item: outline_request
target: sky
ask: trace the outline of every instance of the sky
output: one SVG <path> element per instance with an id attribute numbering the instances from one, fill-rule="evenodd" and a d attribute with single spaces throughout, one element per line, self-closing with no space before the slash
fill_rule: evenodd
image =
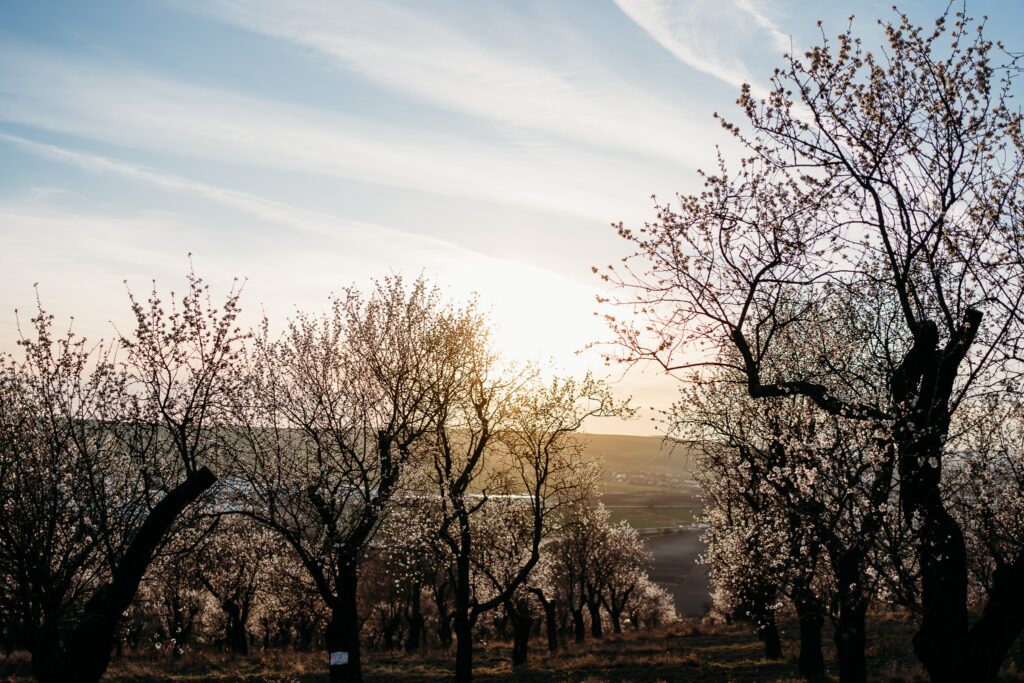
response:
<path id="1" fill-rule="evenodd" d="M 654 216 L 652 194 L 663 200 L 698 188 L 697 168 L 713 166 L 717 144 L 728 154 L 730 141 L 713 119 L 715 111 L 739 120 L 735 100 L 743 81 L 762 89 L 785 51 L 806 48 L 822 35 L 842 32 L 851 13 L 868 46 L 879 44 L 878 17 L 890 17 L 890 1 L 805 3 L 797 0 L 451 0 L 406 2 L 323 0 L 2 0 L 0 12 L 0 350 L 11 351 L 39 296 L 47 309 L 91 339 L 107 338 L 129 315 L 125 286 L 145 293 L 154 279 L 162 291 L 181 289 L 190 260 L 216 293 L 228 291 L 235 277 L 246 279 L 242 303 L 251 323 L 264 314 L 279 322 L 296 310 L 322 311 L 332 292 L 394 274 L 427 276 L 455 301 L 476 293 L 494 323 L 496 343 L 509 357 L 544 361 L 569 374 L 595 370 L 643 410 L 638 419 L 592 421 L 590 431 L 656 434 L 656 412 L 671 405 L 677 383 L 650 370 L 605 369 L 598 350 L 583 347 L 610 337 L 595 312 L 602 286 L 590 268 L 613 263 L 629 252 L 610 224 L 640 225 Z M 970 2 L 970 14 L 990 16 L 990 35 L 1024 48 L 1024 2 Z M 918 22 L 929 23 L 947 3 L 922 0 L 901 5 Z"/>

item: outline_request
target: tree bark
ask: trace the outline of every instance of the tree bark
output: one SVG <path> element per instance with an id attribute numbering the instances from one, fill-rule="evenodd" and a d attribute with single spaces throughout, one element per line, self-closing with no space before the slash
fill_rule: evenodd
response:
<path id="1" fill-rule="evenodd" d="M 451 647 L 453 641 L 452 624 L 452 616 L 448 609 L 447 589 L 443 586 L 435 586 L 433 592 L 433 596 L 438 616 L 437 621 L 437 635 L 442 646 L 446 649 Z"/>
<path id="2" fill-rule="evenodd" d="M 246 619 L 238 605 L 234 602 L 229 600 L 223 604 L 223 608 L 228 617 L 226 637 L 226 643 L 229 650 L 233 653 L 243 655 L 248 655 L 248 636 L 246 628 Z"/>
<path id="3" fill-rule="evenodd" d="M 35 651 L 33 653 L 33 669 L 40 681 L 60 681 L 64 683 L 97 683 L 106 671 L 113 651 L 115 636 L 123 614 L 135 597 L 141 580 L 152 561 L 154 554 L 179 516 L 216 482 L 216 477 L 208 468 L 204 467 L 191 474 L 157 503 L 150 512 L 114 570 L 110 582 L 99 587 L 85 605 L 82 616 L 69 637 L 65 651 L 59 653 L 59 646 L 41 654 L 46 660 L 37 667 Z"/>
<path id="4" fill-rule="evenodd" d="M 801 676 L 807 680 L 818 680 L 824 678 L 825 668 L 822 647 L 822 631 L 824 623 L 824 613 L 820 602 L 811 590 L 805 588 L 795 591 L 794 600 L 799 622 L 800 634 L 800 648 L 798 660 L 798 669 Z"/>
<path id="5" fill-rule="evenodd" d="M 765 622 L 758 625 L 757 629 L 759 639 L 763 642 L 765 650 L 765 658 L 773 660 L 777 660 L 782 658 L 782 649 L 780 637 L 774 615 L 774 612 L 770 612 L 767 617 Z"/>
<path id="6" fill-rule="evenodd" d="M 325 632 L 329 667 L 329 679 L 331 683 L 362 683 L 361 673 L 359 627 L 357 608 L 358 575 L 354 559 L 345 559 L 339 577 L 337 595 L 331 609 L 331 616 Z"/>
<path id="7" fill-rule="evenodd" d="M 581 643 L 585 642 L 585 629 L 582 606 L 580 608 L 572 610 L 572 614 L 574 631 L 574 639 L 576 643 Z"/>
<path id="8" fill-rule="evenodd" d="M 809 681 L 817 680 L 824 677 L 825 669 L 825 661 L 821 651 L 821 630 L 824 625 L 824 613 L 816 597 L 809 591 L 798 591 L 795 601 L 797 608 L 797 617 L 800 622 L 800 656 L 798 660 L 798 668 L 802 677 Z"/>
<path id="9" fill-rule="evenodd" d="M 455 677 L 456 683 L 469 683 L 472 679 L 473 645 L 472 638 L 473 625 L 471 615 L 470 594 L 470 570 L 469 561 L 470 543 L 468 537 L 463 537 L 462 552 L 456 559 L 456 580 L 454 601 L 455 605 L 454 620 L 456 643 Z"/>
<path id="10" fill-rule="evenodd" d="M 525 599 L 520 599 L 515 603 L 507 606 L 513 629 L 513 647 L 511 661 L 513 668 L 521 667 L 527 663 L 528 655 L 528 644 L 534 622 L 534 618 Z"/>
<path id="11" fill-rule="evenodd" d="M 407 652 L 415 652 L 419 650 L 425 626 L 425 620 L 422 614 L 421 607 L 421 587 L 418 585 L 413 588 L 410 600 L 411 604 L 411 610 L 408 619 L 409 632 L 405 648 Z M 443 619 L 443 615 L 439 615 L 439 619 Z"/>
<path id="12" fill-rule="evenodd" d="M 454 620 L 456 643 L 455 678 L 456 683 L 470 683 L 472 679 L 473 647 L 472 638 L 472 624 L 467 614 L 457 611 Z"/>
<path id="13" fill-rule="evenodd" d="M 591 634 L 593 638 L 598 639 L 603 638 L 603 629 L 602 620 L 600 612 L 600 602 L 587 600 L 587 605 L 591 620 Z"/>
<path id="14" fill-rule="evenodd" d="M 557 652 L 559 647 L 558 638 L 557 609 L 557 604 L 555 600 L 545 601 L 543 605 L 545 613 L 547 641 L 548 643 L 548 651 L 552 653 Z"/>
<path id="15" fill-rule="evenodd" d="M 901 494 L 906 501 L 905 510 L 909 509 L 911 520 L 920 519 L 918 549 L 921 580 L 922 619 L 919 630 L 913 639 L 915 652 L 933 681 L 966 681 L 970 673 L 967 666 L 967 637 L 968 633 L 966 548 L 961 529 L 942 504 L 939 486 L 940 469 L 927 464 L 927 460 L 938 460 L 942 453 L 940 448 L 913 448 L 901 459 L 917 461 L 902 474 Z"/>
<path id="16" fill-rule="evenodd" d="M 982 317 L 980 311 L 968 310 L 959 332 L 950 339 L 943 350 L 938 347 L 938 327 L 930 320 L 920 321 L 914 330 L 914 343 L 892 378 L 890 389 L 894 405 L 907 407 L 897 422 L 894 439 L 898 446 L 901 508 L 906 524 L 918 530 L 917 553 L 921 579 L 921 625 L 913 640 L 914 650 L 933 681 L 960 681 L 969 679 L 967 655 L 968 628 L 966 547 L 961 529 L 943 505 L 941 493 L 941 467 L 944 444 L 950 423 L 949 402 L 959 365 L 973 341 Z"/>
<path id="17" fill-rule="evenodd" d="M 609 613 L 613 628 L 613 632 L 617 634 L 622 634 L 621 621 L 621 610 L 609 610 Z"/>
<path id="18" fill-rule="evenodd" d="M 771 605 L 774 600 L 776 592 L 774 588 L 763 588 L 755 592 L 751 599 L 751 612 L 758 637 L 763 642 L 765 649 L 765 658 L 770 659 L 782 659 L 782 646 L 776 622 L 774 609 Z"/>
<path id="19" fill-rule="evenodd" d="M 997 568 L 993 575 L 992 588 L 982 615 L 970 630 L 969 639 L 970 668 L 978 681 L 994 681 L 1014 642 L 1019 639 L 1024 623 L 1024 552 L 1011 564 Z M 1024 640 L 1018 651 L 1024 655 Z M 1024 664 L 1023 656 L 1019 664 Z"/>
<path id="20" fill-rule="evenodd" d="M 867 677 L 865 653 L 866 636 L 865 625 L 867 602 L 864 593 L 859 559 L 847 557 L 840 560 L 836 567 L 836 578 L 839 596 L 839 612 L 835 637 L 839 670 L 840 683 L 864 683 Z"/>

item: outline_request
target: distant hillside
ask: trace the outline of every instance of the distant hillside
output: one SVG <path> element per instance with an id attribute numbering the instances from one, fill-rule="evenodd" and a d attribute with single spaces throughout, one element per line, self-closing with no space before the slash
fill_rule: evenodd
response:
<path id="1" fill-rule="evenodd" d="M 698 487 L 693 480 L 694 462 L 693 448 L 686 445 L 665 443 L 660 437 L 648 437 L 617 435 L 587 434 L 580 437 L 587 439 L 585 457 L 600 461 L 602 465 L 601 500 L 611 512 L 611 521 L 625 520 L 636 528 L 661 528 L 692 524 L 698 521 L 703 509 Z"/>
<path id="2" fill-rule="evenodd" d="M 674 446 L 658 437 L 594 434 L 587 434 L 582 437 L 588 440 L 585 456 L 603 461 L 604 481 L 651 486 L 663 486 L 676 489 L 693 478 L 694 459 L 690 447 L 680 444 Z"/>

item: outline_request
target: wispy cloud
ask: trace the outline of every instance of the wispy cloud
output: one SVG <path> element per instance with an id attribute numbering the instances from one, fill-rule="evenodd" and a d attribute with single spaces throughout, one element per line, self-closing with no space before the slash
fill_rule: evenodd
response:
<path id="1" fill-rule="evenodd" d="M 248 193 L 164 172 L 101 155 L 85 153 L 0 132 L 0 140 L 45 157 L 71 164 L 92 171 L 110 173 L 172 191 L 188 193 L 213 202 L 258 220 L 286 227 L 298 233 L 315 233 L 332 237 L 336 240 L 362 246 L 378 241 L 394 244 L 398 242 L 421 248 L 427 247 L 458 248 L 441 241 L 380 226 L 346 219 Z"/>
<path id="2" fill-rule="evenodd" d="M 662 46 L 685 64 L 737 88 L 744 83 L 751 83 L 755 93 L 765 94 L 765 89 L 758 84 L 766 74 L 753 74 L 741 56 L 745 49 L 752 47 L 775 54 L 777 58 L 791 49 L 791 38 L 779 28 L 753 0 L 614 0 L 620 9 Z"/>
<path id="3" fill-rule="evenodd" d="M 682 97 L 672 97 L 618 77 L 601 64 L 553 64 L 528 50 L 544 27 L 518 25 L 514 16 L 500 15 L 503 42 L 484 34 L 478 24 L 462 24 L 455 13 L 430 12 L 423 8 L 381 3 L 344 3 L 331 0 L 296 0 L 285 4 L 274 0 L 188 0 L 184 5 L 259 33 L 280 38 L 327 56 L 339 66 L 389 90 L 441 108 L 500 124 L 506 131 L 526 130 L 550 135 L 555 139 L 675 161 L 686 155 L 695 131 L 712 127 L 709 121 L 695 120 Z"/>
<path id="4" fill-rule="evenodd" d="M 293 304 L 318 304 L 326 292 L 355 280 L 363 280 L 389 272 L 428 273 L 454 288 L 463 299 L 474 291 L 482 294 L 485 304 L 498 307 L 503 325 L 498 335 L 509 353 L 532 355 L 556 353 L 567 358 L 601 331 L 591 315 L 594 289 L 557 273 L 507 259 L 486 256 L 452 243 L 383 226 L 362 223 L 155 170 L 100 155 L 89 154 L 0 132 L 0 140 L 39 155 L 100 173 L 109 173 L 177 193 L 186 193 L 209 200 L 257 220 L 288 228 L 289 240 L 272 237 L 273 245 L 253 237 L 252 230 L 240 229 L 248 238 L 245 250 L 223 225 L 219 238 L 207 236 L 186 218 L 149 212 L 126 219 L 118 216 L 92 217 L 87 209 L 69 211 L 52 208 L 49 192 L 39 193 L 29 206 L 0 206 L 0 224 L 11 228 L 0 242 L 7 252 L 23 254 L 23 264 L 37 264 L 45 259 L 56 262 L 64 272 L 116 263 L 146 264 L 151 276 L 174 271 L 168 259 L 175 250 L 181 255 L 206 245 L 205 257 L 218 262 L 220 272 L 234 262 L 239 270 L 234 274 L 252 276 L 259 300 L 285 315 Z M 292 273 L 290 287 L 280 281 L 281 261 L 302 264 L 301 273 Z M 41 276 L 10 268 L 2 277 L 16 283 Z M 274 250 L 275 259 L 253 257 L 263 251 Z M 530 332 L 535 329 L 549 330 L 543 339 Z M 223 243 L 235 245 L 225 254 Z"/>
<path id="5" fill-rule="evenodd" d="M 5 63 L 5 97 L 0 98 L 0 119 L 126 147 L 304 173 L 319 173 L 383 185 L 570 214 L 606 222 L 623 216 L 630 207 L 646 206 L 646 197 L 668 179 L 679 175 L 681 165 L 606 154 L 554 144 L 526 146 L 498 139 L 483 141 L 464 136 L 383 124 L 310 107 L 276 102 L 240 94 L 182 83 L 122 66 L 68 61 L 50 53 L 9 43 L 0 48 L 0 63 Z"/>

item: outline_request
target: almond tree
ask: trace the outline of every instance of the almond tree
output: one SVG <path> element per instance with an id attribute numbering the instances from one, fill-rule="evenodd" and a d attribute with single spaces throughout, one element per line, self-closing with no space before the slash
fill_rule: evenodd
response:
<path id="1" fill-rule="evenodd" d="M 768 400 L 752 400 L 738 381 L 724 372 L 717 380 L 696 386 L 675 410 L 678 431 L 702 443 L 700 481 L 715 528 L 711 532 L 707 558 L 718 581 L 733 575 L 744 584 L 759 576 L 791 598 L 801 622 L 801 674 L 811 678 L 822 674 L 821 631 L 826 605 L 836 604 L 836 641 L 841 679 L 865 677 L 865 618 L 872 591 L 871 568 L 891 497 L 893 460 L 858 423 L 818 414 L 811 403 L 801 396 Z"/>
<path id="2" fill-rule="evenodd" d="M 1009 558 L 1008 571 L 999 574 L 979 620 L 969 622 L 967 556 L 963 530 L 942 499 L 942 473 L 950 422 L 966 396 L 1002 387 L 1017 374 L 1024 272 L 1019 236 L 1024 194 L 1021 116 L 1008 102 L 1018 66 L 983 35 L 983 28 L 959 12 L 941 16 L 932 29 L 917 28 L 904 14 L 883 25 L 888 45 L 882 53 L 867 52 L 849 28 L 834 41 L 825 37 L 803 55 L 789 55 L 773 76 L 771 93 L 761 101 L 745 86 L 739 101 L 748 125 L 723 124 L 746 150 L 746 157 L 733 167 L 722 161 L 716 174 L 705 176 L 705 191 L 659 208 L 657 221 L 635 232 L 619 225 L 620 233 L 637 248 L 625 267 L 604 274 L 628 292 L 616 300 L 638 315 L 638 321 L 612 319 L 623 362 L 654 361 L 671 373 L 713 362 L 722 343 L 734 346 L 749 394 L 755 398 L 802 395 L 827 413 L 882 429 L 894 450 L 903 523 L 915 533 L 921 612 L 913 649 L 933 680 L 993 679 L 1021 627 L 1024 598 L 1024 554 Z M 827 372 L 806 375 L 776 363 L 787 348 L 781 337 L 817 338 L 817 318 L 806 315 L 836 296 L 851 300 L 879 297 L 899 315 L 880 333 L 893 340 L 880 375 L 866 378 L 849 369 L 854 348 L 820 359 Z M 882 396 L 863 389 L 867 383 L 884 389 Z"/>
<path id="3" fill-rule="evenodd" d="M 271 532 L 255 524 L 251 519 L 237 515 L 223 515 L 218 518 L 216 526 L 192 552 L 194 574 L 207 593 L 213 598 L 223 615 L 223 641 L 228 650 L 235 654 L 245 655 L 249 654 L 249 629 L 250 621 L 267 591 L 269 575 L 282 551 L 279 540 Z"/>
<path id="4" fill-rule="evenodd" d="M 635 629 L 648 628 L 654 628 L 677 621 L 678 617 L 672 595 L 662 587 L 652 581 L 648 575 L 642 575 L 638 583 L 638 587 L 629 605 L 630 622 Z"/>
<path id="5" fill-rule="evenodd" d="M 236 395 L 235 419 L 249 457 L 238 459 L 236 501 L 239 511 L 280 534 L 299 559 L 331 614 L 325 633 L 331 681 L 361 681 L 359 622 L 357 607 L 359 564 L 399 489 L 402 473 L 435 422 L 436 409 L 431 398 L 451 381 L 461 349 L 474 343 L 480 320 L 472 305 L 460 309 L 442 303 L 439 293 L 421 279 L 408 286 L 398 276 L 379 282 L 367 298 L 354 288 L 332 301 L 330 311 L 320 316 L 297 314 L 280 338 L 271 338 L 267 321 L 256 338 L 244 389 Z"/>
<path id="6" fill-rule="evenodd" d="M 184 515 L 217 481 L 210 466 L 222 461 L 223 447 L 218 428 L 236 354 L 245 339 L 235 326 L 240 290 L 231 289 L 221 310 L 214 307 L 203 280 L 190 273 L 186 295 L 164 302 L 154 289 L 145 304 L 130 295 L 135 325 L 131 333 L 118 335 L 119 357 L 112 348 L 92 347 L 69 331 L 61 337 L 52 333 L 52 318 L 41 309 L 33 319 L 34 335 L 20 340 L 25 360 L 6 362 L 3 369 L 0 447 L 0 487 L 3 491 L 0 519 L 0 606 L 18 616 L 20 639 L 33 655 L 33 673 L 42 681 L 98 681 L 107 668 L 120 623 L 156 553 L 187 522 Z"/>
<path id="7" fill-rule="evenodd" d="M 502 372 L 494 353 L 484 344 L 465 348 L 458 381 L 446 386 L 434 397 L 439 408 L 431 445 L 433 486 L 441 506 L 440 541 L 450 553 L 449 582 L 453 589 L 453 622 L 457 643 L 454 678 L 461 683 L 472 679 L 473 628 L 480 616 L 508 602 L 524 587 L 540 556 L 540 544 L 562 509 L 588 496 L 594 478 L 581 459 L 583 443 L 576 436 L 588 416 L 621 414 L 627 409 L 615 401 L 604 385 L 588 376 L 581 381 L 556 379 L 544 384 L 532 373 Z M 500 499 L 513 506 L 522 519 L 500 544 L 483 545 L 479 539 L 486 529 L 485 519 L 495 520 L 488 512 Z"/>
<path id="8" fill-rule="evenodd" d="M 565 513 L 561 532 L 555 542 L 557 546 L 557 559 L 553 571 L 558 590 L 571 616 L 574 640 L 578 643 L 586 641 L 584 610 L 588 605 L 588 597 L 595 595 L 598 582 L 594 569 L 600 545 L 599 541 L 608 525 L 610 511 L 600 503 L 593 507 L 583 504 L 571 506 Z M 599 611 L 596 617 L 599 625 L 592 625 L 592 632 L 600 632 Z M 599 607 L 599 600 L 591 599 L 592 604 Z"/>
<path id="9" fill-rule="evenodd" d="M 601 549 L 597 559 L 597 572 L 602 578 L 601 601 L 610 618 L 615 633 L 622 633 L 622 616 L 632 601 L 653 560 L 653 556 L 646 548 L 640 535 L 624 520 L 609 528 L 602 540 Z"/>
<path id="10" fill-rule="evenodd" d="M 968 556 L 971 603 L 982 609 L 991 600 L 1004 575 L 1014 571 L 1014 559 L 1024 552 L 1024 401 L 1019 394 L 983 397 L 973 402 L 958 416 L 949 459 L 950 476 L 944 479 L 944 497 L 953 514 L 964 530 Z"/>

